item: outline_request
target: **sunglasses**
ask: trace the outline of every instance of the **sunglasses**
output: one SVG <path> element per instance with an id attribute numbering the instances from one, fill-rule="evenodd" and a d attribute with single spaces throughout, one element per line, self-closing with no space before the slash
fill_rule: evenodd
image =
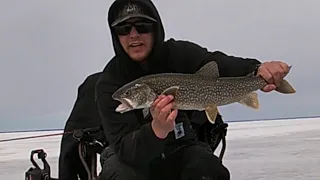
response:
<path id="1" fill-rule="evenodd" d="M 119 25 L 114 27 L 114 30 L 117 35 L 128 35 L 131 31 L 132 27 L 135 27 L 136 31 L 140 34 L 147 33 L 149 33 L 153 31 L 154 23 L 148 22 L 138 22 L 132 23 L 126 22 L 125 24 Z"/>

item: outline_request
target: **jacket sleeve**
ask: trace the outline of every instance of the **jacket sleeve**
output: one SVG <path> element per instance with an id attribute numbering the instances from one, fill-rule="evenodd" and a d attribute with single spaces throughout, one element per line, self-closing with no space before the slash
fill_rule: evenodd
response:
<path id="1" fill-rule="evenodd" d="M 110 76 L 106 71 L 100 78 L 96 85 L 96 99 L 106 137 L 111 146 L 114 150 L 118 157 L 120 159 L 132 165 L 139 166 L 148 166 L 148 163 L 153 159 L 158 156 L 163 152 L 164 144 L 164 140 L 158 138 L 154 133 L 151 127 L 151 123 L 147 123 L 141 126 L 139 122 L 143 121 L 137 118 L 142 117 L 140 118 L 144 117 L 135 114 L 140 112 L 139 110 L 127 112 L 122 114 L 115 112 L 116 108 L 120 103 L 112 99 L 112 95 L 116 89 L 120 87 L 119 83 L 114 79 L 120 78 L 118 77 Z"/>
<path id="2" fill-rule="evenodd" d="M 184 64 L 183 68 L 185 72 L 193 73 L 202 67 L 202 66 L 210 61 L 216 61 L 218 65 L 219 71 L 219 75 L 222 77 L 229 77 L 244 76 L 254 71 L 259 63 L 260 64 L 262 63 L 256 59 L 239 57 L 228 55 L 220 51 L 212 51 L 214 52 L 209 51 L 205 48 L 195 43 L 187 41 L 176 41 L 171 38 L 172 43 L 175 48 L 175 52 L 180 52 L 180 54 L 183 54 L 183 58 L 176 58 L 175 67 L 181 67 L 181 64 Z"/>

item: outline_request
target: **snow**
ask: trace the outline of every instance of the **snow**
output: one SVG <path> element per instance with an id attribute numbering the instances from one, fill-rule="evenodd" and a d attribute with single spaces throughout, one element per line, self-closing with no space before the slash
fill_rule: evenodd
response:
<path id="1" fill-rule="evenodd" d="M 242 180 L 267 180 L 271 179 L 284 180 L 301 179 L 316 180 L 320 179 L 320 171 L 318 170 L 320 166 L 320 118 L 311 118 L 309 119 L 280 120 L 247 122 L 229 122 L 227 141 L 227 149 L 224 158 L 224 163 L 229 169 L 233 179 Z M 31 165 L 29 158 L 31 150 L 41 148 L 45 150 L 48 155 L 47 159 L 51 165 L 52 171 L 52 177 L 57 177 L 57 164 L 58 160 L 61 136 L 53 136 L 43 138 L 23 140 L 7 142 L 0 142 L 0 179 L 7 179 L 18 180 L 24 178 L 24 174 Z M 3 139 L 57 133 L 62 131 L 50 131 L 46 132 L 0 133 L 0 140 Z M 216 150 L 216 154 L 220 152 L 220 147 Z M 97 169 L 100 170 L 100 164 Z"/>

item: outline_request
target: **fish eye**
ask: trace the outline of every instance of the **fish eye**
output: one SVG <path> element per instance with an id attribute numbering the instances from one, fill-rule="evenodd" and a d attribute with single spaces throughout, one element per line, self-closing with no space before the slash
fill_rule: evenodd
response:
<path id="1" fill-rule="evenodd" d="M 127 91 L 126 90 L 125 95 L 129 96 L 127 95 L 130 95 L 130 91 Z"/>

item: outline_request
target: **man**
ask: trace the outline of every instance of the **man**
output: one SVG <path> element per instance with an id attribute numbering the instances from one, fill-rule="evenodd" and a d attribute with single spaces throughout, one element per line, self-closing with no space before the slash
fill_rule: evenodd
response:
<path id="1" fill-rule="evenodd" d="M 101 126 L 101 121 L 98 110 L 96 104 L 94 100 L 95 85 L 101 73 L 100 72 L 89 75 L 82 84 L 78 87 L 78 95 L 75 104 L 69 117 L 64 128 L 64 132 L 71 132 L 78 129 L 83 129 L 93 127 Z M 58 178 L 60 180 L 78 180 L 78 176 L 82 180 L 88 179 L 87 173 L 80 159 L 78 152 L 78 145 L 72 134 L 64 134 L 61 140 L 60 153 L 59 157 Z M 106 141 L 103 133 L 92 134 L 96 139 L 102 142 Z M 87 157 L 86 160 L 90 168 L 91 166 L 91 157 Z"/>
<path id="2" fill-rule="evenodd" d="M 179 41 L 172 39 L 164 41 L 164 30 L 161 19 L 155 6 L 150 0 L 116 0 L 111 6 L 108 13 L 108 21 L 112 37 L 115 54 L 103 71 L 96 85 L 96 100 L 102 119 L 105 134 L 110 145 L 102 155 L 102 180 L 166 179 L 197 180 L 203 179 L 226 180 L 230 179 L 229 172 L 212 152 L 208 145 L 198 141 L 191 126 L 191 122 L 201 124 L 207 121 L 204 112 L 194 111 L 183 111 L 171 110 L 174 102 L 172 96 L 161 96 L 154 102 L 149 114 L 141 110 L 130 111 L 122 114 L 114 112 L 119 103 L 111 98 L 112 94 L 124 84 L 144 75 L 167 72 L 182 73 L 193 73 L 209 61 L 216 61 L 218 65 L 220 76 L 243 76 L 255 71 L 269 83 L 262 91 L 268 92 L 275 89 L 288 70 L 288 66 L 282 62 L 272 62 L 260 63 L 257 59 L 242 58 L 230 56 L 218 51 L 210 52 L 195 43 L 184 41 Z M 182 123 L 182 126 L 174 126 Z M 181 133 L 177 133 L 179 128 Z"/>

